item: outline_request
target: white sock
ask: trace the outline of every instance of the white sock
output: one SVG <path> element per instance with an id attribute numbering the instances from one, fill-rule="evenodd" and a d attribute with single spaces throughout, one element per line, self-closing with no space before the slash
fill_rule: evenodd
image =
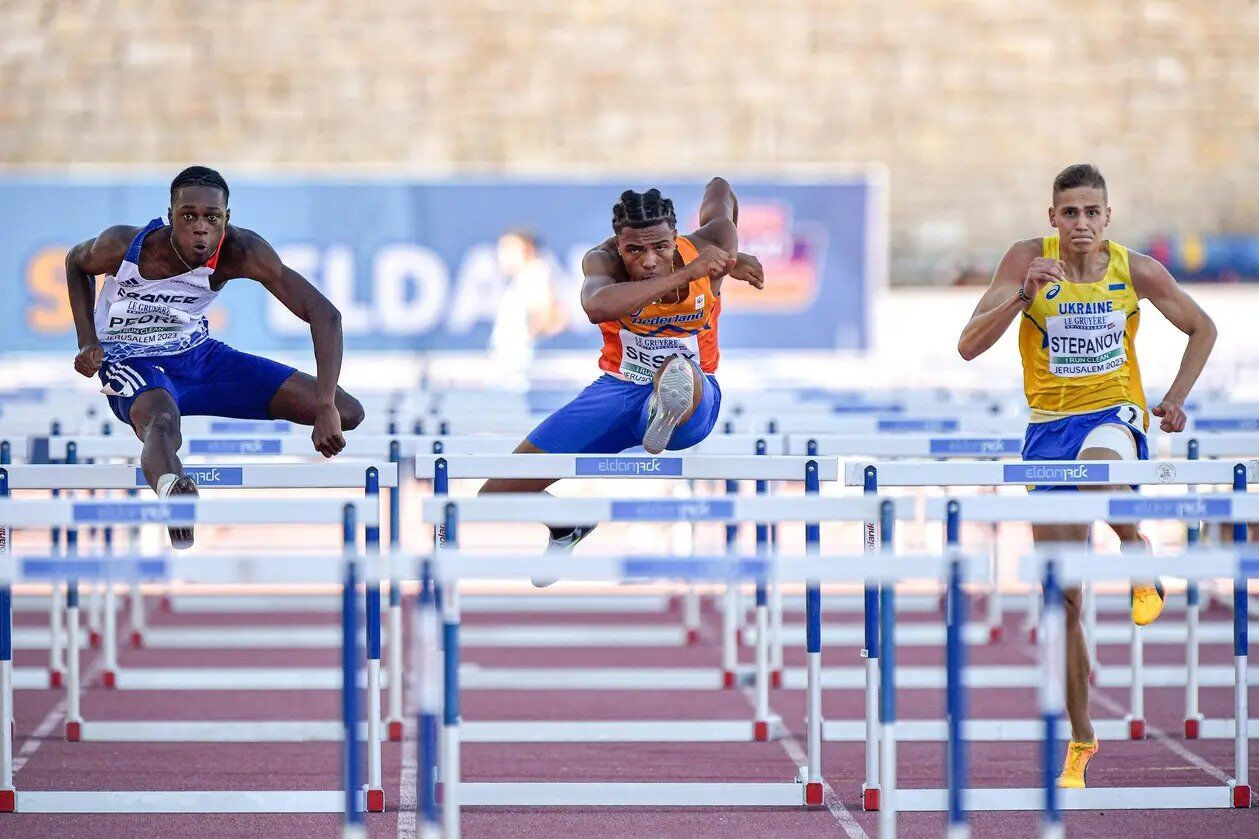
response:
<path id="1" fill-rule="evenodd" d="M 166 498 L 174 484 L 180 477 L 172 473 L 167 473 L 160 476 L 155 489 L 156 493 L 159 498 Z"/>

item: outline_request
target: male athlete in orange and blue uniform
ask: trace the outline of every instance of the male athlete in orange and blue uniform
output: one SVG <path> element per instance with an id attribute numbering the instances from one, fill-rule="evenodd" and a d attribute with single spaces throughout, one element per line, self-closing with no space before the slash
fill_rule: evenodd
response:
<path id="1" fill-rule="evenodd" d="M 715 376 L 719 362 L 718 335 L 722 281 L 726 276 L 763 288 L 763 271 L 755 257 L 737 253 L 737 200 L 727 181 L 716 177 L 707 186 L 701 205 L 699 230 L 679 237 L 673 203 L 654 188 L 644 193 L 625 191 L 613 209 L 614 236 L 588 252 L 583 260 L 582 305 L 592 323 L 599 325 L 605 343 L 598 363 L 603 375 L 542 423 L 515 450 L 522 453 L 617 453 L 640 444 L 651 454 L 694 446 L 710 434 L 719 413 L 721 392 Z M 487 482 L 481 492 L 538 492 L 554 482 L 550 480 L 496 479 Z M 552 528 L 553 546 L 571 547 L 592 529 L 586 527 Z"/>
<path id="2" fill-rule="evenodd" d="M 1138 300 L 1147 299 L 1189 338 L 1176 376 L 1162 401 L 1153 410 L 1165 432 L 1180 432 L 1187 424 L 1183 406 L 1213 347 L 1216 331 L 1210 318 L 1155 259 L 1102 238 L 1110 219 L 1105 181 L 1095 166 L 1080 164 L 1066 168 L 1054 181 L 1049 220 L 1057 234 L 1018 242 L 1008 250 L 959 341 L 959 353 L 969 361 L 994 345 L 1015 318 L 1020 317 L 1019 343 L 1030 415 L 1023 452 L 1024 460 L 1097 460 L 1148 459 L 1147 412 L 1134 343 L 1140 317 Z M 1089 716 L 1089 661 L 1080 616 L 1080 590 L 1065 592 L 1067 627 L 1066 705 L 1073 732 L 1059 786 L 1078 789 L 1085 786 L 1085 770 L 1098 747 Z M 1133 586 L 1132 619 L 1138 626 L 1152 622 L 1163 609 L 1162 588 L 1153 583 Z M 1088 526 L 1036 524 L 1032 529 L 1037 542 L 1084 542 Z M 1143 543 L 1135 524 L 1109 524 L 1125 545 Z M 1032 487 L 1034 493 L 1052 488 Z"/>

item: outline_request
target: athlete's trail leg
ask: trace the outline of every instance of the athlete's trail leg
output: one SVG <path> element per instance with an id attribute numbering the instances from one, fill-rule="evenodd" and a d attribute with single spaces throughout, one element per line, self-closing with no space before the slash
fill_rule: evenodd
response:
<path id="1" fill-rule="evenodd" d="M 487 480 L 480 490 L 478 494 L 509 493 L 537 493 L 543 491 L 556 482 L 556 479 L 500 479 L 496 478 Z M 543 454 L 544 452 L 526 439 L 514 449 L 514 453 L 530 453 Z"/>
<path id="2" fill-rule="evenodd" d="M 1091 667 L 1083 631 L 1080 588 L 1064 589 L 1064 607 L 1066 631 L 1066 711 L 1071 724 L 1072 740 L 1086 743 L 1094 741 L 1094 733 L 1090 718 L 1089 699 L 1089 676 Z M 1034 541 L 1039 545 L 1061 542 L 1082 543 L 1088 536 L 1088 526 L 1039 524 L 1033 525 Z"/>
<path id="3" fill-rule="evenodd" d="M 315 423 L 318 407 L 316 379 L 308 374 L 299 371 L 293 373 L 276 392 L 269 404 L 271 418 L 285 420 L 308 426 Z M 333 401 L 340 415 L 342 431 L 349 431 L 358 427 L 364 419 L 364 409 L 358 400 L 338 386 Z"/>
<path id="4" fill-rule="evenodd" d="M 141 469 L 150 485 L 161 498 L 179 495 L 197 496 L 197 489 L 192 479 L 184 475 L 178 451 L 182 443 L 180 412 L 171 394 L 162 388 L 143 392 L 132 404 L 130 415 L 133 428 L 142 441 Z M 193 531 L 191 527 L 169 527 L 168 532 L 172 547 L 185 550 L 193 544 Z"/>

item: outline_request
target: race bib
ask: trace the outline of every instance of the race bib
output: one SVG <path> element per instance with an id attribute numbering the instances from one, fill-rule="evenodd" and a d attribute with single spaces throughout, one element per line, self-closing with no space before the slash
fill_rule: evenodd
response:
<path id="1" fill-rule="evenodd" d="M 1048 338 L 1048 363 L 1050 373 L 1057 377 L 1072 378 L 1111 372 L 1124 366 L 1127 361 L 1125 342 L 1126 312 L 1118 310 L 1089 314 L 1067 314 L 1046 318 Z"/>
<path id="2" fill-rule="evenodd" d="M 142 346 L 166 343 L 194 333 L 204 322 L 204 317 L 191 315 L 174 307 L 159 303 L 151 303 L 129 298 L 125 298 L 115 302 L 109 309 L 103 339 Z"/>
<path id="3" fill-rule="evenodd" d="M 698 365 L 699 359 L 698 339 L 694 336 L 672 337 L 644 336 L 622 329 L 619 334 L 623 349 L 620 370 L 622 378 L 640 384 L 648 384 L 652 382 L 655 372 L 668 358 L 676 354 L 690 359 Z"/>

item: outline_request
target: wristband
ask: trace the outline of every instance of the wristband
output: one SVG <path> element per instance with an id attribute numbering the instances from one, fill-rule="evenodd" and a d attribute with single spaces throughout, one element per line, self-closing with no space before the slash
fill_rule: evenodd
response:
<path id="1" fill-rule="evenodd" d="M 1018 298 L 1026 304 L 1031 304 L 1035 300 L 1025 295 L 1024 290 L 1021 284 L 1018 289 Z"/>

